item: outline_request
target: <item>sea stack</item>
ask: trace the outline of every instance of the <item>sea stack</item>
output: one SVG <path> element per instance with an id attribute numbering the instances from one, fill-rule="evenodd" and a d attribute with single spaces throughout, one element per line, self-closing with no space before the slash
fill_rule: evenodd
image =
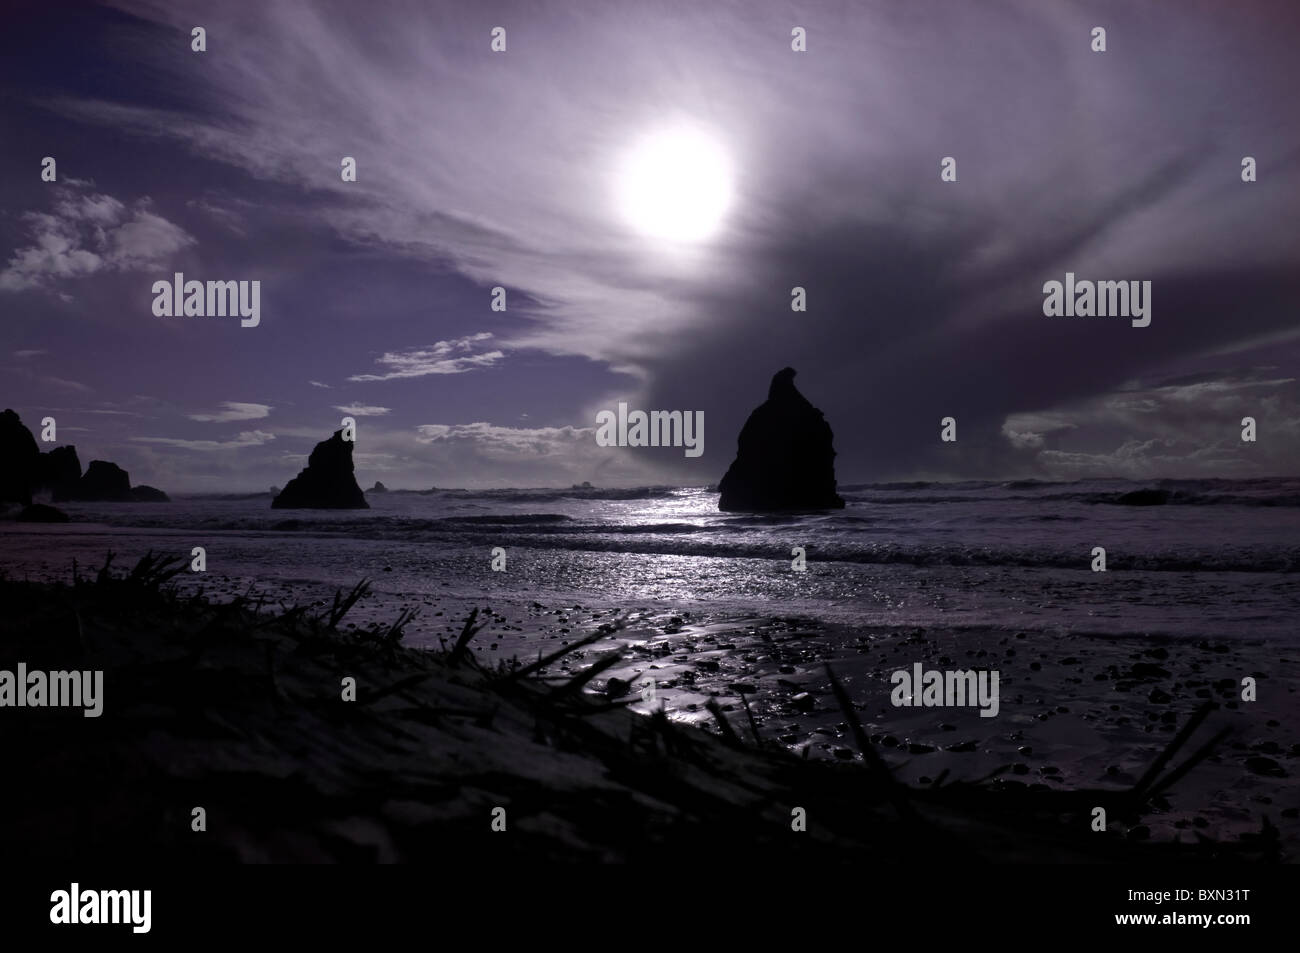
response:
<path id="1" fill-rule="evenodd" d="M 31 503 L 33 480 L 36 474 L 41 453 L 33 435 L 22 423 L 18 414 L 11 409 L 6 409 L 0 415 L 0 502 Z"/>
<path id="2" fill-rule="evenodd" d="M 24 507 L 16 518 L 19 522 L 48 523 L 64 523 L 70 521 L 70 517 L 64 512 L 52 506 L 40 503 L 33 503 Z"/>
<path id="3" fill-rule="evenodd" d="M 157 488 L 147 485 L 139 485 L 131 488 L 131 497 L 134 502 L 169 502 L 170 500 L 165 492 Z"/>
<path id="4" fill-rule="evenodd" d="M 38 463 L 37 480 L 38 487 L 49 490 L 54 500 L 71 499 L 75 494 L 82 475 L 82 468 L 74 445 L 68 445 L 55 448 L 42 454 Z"/>
<path id="5" fill-rule="evenodd" d="M 719 484 L 721 511 L 755 512 L 844 508 L 844 501 L 836 492 L 832 430 L 822 414 L 794 386 L 795 369 L 787 367 L 773 375 L 767 400 L 751 413 L 739 436 L 737 457 Z"/>
<path id="6" fill-rule="evenodd" d="M 129 476 L 127 472 L 112 462 L 97 460 L 92 460 L 69 496 L 56 495 L 54 499 L 58 502 L 68 499 L 82 501 L 102 501 L 125 502 L 133 500 Z"/>
<path id="7" fill-rule="evenodd" d="M 310 455 L 307 466 L 273 499 L 272 508 L 304 508 L 349 509 L 370 508 L 355 478 L 352 454 L 353 442 L 343 440 L 340 429 L 328 439 L 317 444 Z"/>
<path id="8" fill-rule="evenodd" d="M 114 463 L 97 460 L 91 462 L 83 475 L 75 445 L 57 447 L 42 453 L 30 431 L 13 410 L 5 410 L 0 416 L 0 502 L 18 502 L 29 504 L 37 493 L 48 493 L 53 502 L 77 501 L 148 502 L 169 500 L 165 492 L 146 485 L 132 487 L 127 472 Z M 61 512 L 50 507 L 31 512 L 20 518 L 44 522 L 53 521 L 51 514 Z"/>

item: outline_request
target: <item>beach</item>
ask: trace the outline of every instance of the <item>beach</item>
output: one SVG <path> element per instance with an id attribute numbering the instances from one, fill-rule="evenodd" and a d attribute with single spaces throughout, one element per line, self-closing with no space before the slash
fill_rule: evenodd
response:
<path id="1" fill-rule="evenodd" d="M 327 609 L 334 594 L 366 577 L 374 588 L 351 609 L 346 625 L 364 629 L 413 611 L 401 638 L 411 650 L 447 650 L 474 609 L 485 626 L 466 649 L 481 666 L 516 667 L 590 639 L 547 667 L 546 675 L 574 677 L 601 659 L 601 669 L 582 686 L 591 698 L 621 702 L 645 720 L 660 707 L 673 723 L 718 733 L 716 705 L 746 743 L 821 762 L 863 764 L 851 726 L 832 692 L 827 667 L 844 686 L 868 739 L 899 781 L 914 789 L 996 776 L 996 783 L 1046 791 L 1131 788 L 1200 705 L 1214 705 L 1193 745 L 1225 728 L 1231 731 L 1206 758 L 1140 815 L 1112 821 L 1124 838 L 1174 843 L 1206 836 L 1234 843 L 1274 824 L 1284 849 L 1293 853 L 1300 835 L 1295 780 L 1300 761 L 1293 731 L 1300 666 L 1294 627 L 1296 600 L 1292 485 L 1157 487 L 1171 496 L 1160 506 L 1117 504 L 1131 486 L 949 486 L 850 489 L 847 511 L 839 515 L 723 517 L 707 511 L 707 490 L 665 488 L 372 494 L 370 512 L 265 511 L 266 498 L 180 500 L 170 505 L 71 509 L 77 522 L 53 526 L 6 526 L 0 533 L 0 563 L 9 579 L 69 580 L 73 559 L 85 574 L 111 549 L 123 567 L 150 550 L 189 560 L 192 546 L 204 546 L 208 571 L 177 574 L 177 589 L 225 601 L 246 595 L 267 611 L 298 605 Z M 971 706 L 895 705 L 892 675 L 918 666 L 936 670 L 997 672 L 1000 697 L 996 717 Z M 1089 539 L 1110 542 L 1107 573 L 1090 570 Z M 807 550 L 807 569 L 794 571 L 788 549 Z M 505 550 L 505 570 L 491 570 L 495 547 Z M 1243 700 L 1243 679 L 1255 680 L 1255 701 Z"/>

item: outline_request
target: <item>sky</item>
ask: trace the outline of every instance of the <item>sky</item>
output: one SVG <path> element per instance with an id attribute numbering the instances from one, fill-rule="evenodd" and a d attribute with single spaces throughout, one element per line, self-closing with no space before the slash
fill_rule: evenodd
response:
<path id="1" fill-rule="evenodd" d="M 0 396 L 33 429 L 48 415 L 82 459 L 114 459 L 141 482 L 173 492 L 258 491 L 292 478 L 315 443 L 354 417 L 358 481 L 413 488 L 716 483 L 733 459 L 738 431 L 784 365 L 834 428 L 839 481 L 1246 477 L 1300 474 L 1300 124 L 1295 121 L 1300 10 L 1291 2 L 779 2 L 188 3 L 162 3 L 13 5 L 0 40 Z M 709 140 L 724 160 L 728 201 L 707 237 L 667 240 L 627 214 L 628 167 L 685 128 Z M 598 446 L 595 415 L 622 402 L 632 409 L 703 411 L 706 450 Z M 237 317 L 155 316 L 153 284 L 178 272 L 188 279 L 260 281 L 260 324 L 242 328 Z M 1078 279 L 1151 281 L 1151 322 L 1043 315 L 1043 282 Z M 940 441 L 942 417 L 957 419 L 957 441 Z M 1241 441 L 1242 417 L 1257 419 L 1257 441 Z M 1242 157 L 1255 157 L 1257 181 L 1242 182 Z M 41 181 L 45 156 L 56 158 L 57 181 Z M 339 175 L 343 156 L 356 159 L 356 182 Z M 793 287 L 805 288 L 807 311 L 791 310 Z M 941 179 L 943 157 L 956 159 L 956 182 Z M 206 30 L 206 51 L 191 50 L 193 27 Z M 1095 26 L 1106 28 L 1106 52 L 1092 50 Z M 506 29 L 506 50 L 491 50 L 493 28 Z M 792 28 L 803 27 L 807 50 L 792 50 Z"/>

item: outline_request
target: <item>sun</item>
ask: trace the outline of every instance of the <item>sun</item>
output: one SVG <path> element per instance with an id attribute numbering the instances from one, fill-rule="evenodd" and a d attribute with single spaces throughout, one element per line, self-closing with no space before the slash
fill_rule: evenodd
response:
<path id="1" fill-rule="evenodd" d="M 657 130 L 645 136 L 627 153 L 617 179 L 617 204 L 625 220 L 637 231 L 647 236 L 671 242 L 700 242 L 716 233 L 731 203 L 733 186 L 731 161 L 720 142 L 704 130 L 687 125 Z"/>

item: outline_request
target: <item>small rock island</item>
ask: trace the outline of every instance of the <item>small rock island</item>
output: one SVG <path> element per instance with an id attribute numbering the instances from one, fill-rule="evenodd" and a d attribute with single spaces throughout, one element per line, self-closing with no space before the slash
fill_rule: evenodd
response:
<path id="1" fill-rule="evenodd" d="M 272 508 L 362 509 L 370 507 L 362 490 L 356 481 L 352 456 L 353 443 L 342 439 L 342 430 L 338 430 L 328 439 L 318 443 L 309 456 L 308 465 L 272 500 Z"/>
<path id="2" fill-rule="evenodd" d="M 767 400 L 752 412 L 739 435 L 737 457 L 719 483 L 721 511 L 747 512 L 799 511 L 844 508 L 844 500 L 837 494 L 834 467 L 833 433 L 822 412 L 812 405 L 794 386 L 795 369 L 787 367 L 773 375 Z"/>

